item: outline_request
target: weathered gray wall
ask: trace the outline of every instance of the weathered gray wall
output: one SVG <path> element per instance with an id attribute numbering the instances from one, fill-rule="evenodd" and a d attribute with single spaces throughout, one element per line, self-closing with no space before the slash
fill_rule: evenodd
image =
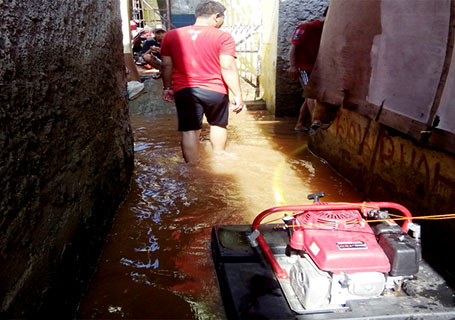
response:
<path id="1" fill-rule="evenodd" d="M 172 14 L 194 14 L 196 6 L 202 1 L 200 0 L 172 0 L 171 3 L 171 10 Z"/>
<path id="2" fill-rule="evenodd" d="M 299 82 L 289 79 L 287 71 L 289 67 L 289 50 L 291 37 L 297 25 L 309 21 L 313 20 L 322 16 L 328 4 L 328 0 L 290 0 L 286 1 L 280 1 L 279 14 L 278 48 L 277 53 L 277 66 L 276 89 L 276 108 L 275 114 L 278 116 L 295 116 L 298 114 L 302 101 L 302 89 Z"/>
<path id="3" fill-rule="evenodd" d="M 133 141 L 128 116 L 122 45 L 121 24 L 118 0 L 62 0 L 0 1 L 0 260 L 0 318 L 52 315 L 68 318 L 79 298 L 84 282 L 96 260 L 114 214 L 127 190 L 133 167 Z"/>
<path id="4" fill-rule="evenodd" d="M 174 103 L 165 102 L 162 98 L 162 79 L 154 79 L 150 77 L 142 77 L 144 85 L 144 94 L 139 95 L 138 97 L 133 100 L 129 101 L 129 114 L 131 115 L 135 114 L 144 115 L 167 114 L 176 114 L 176 109 Z"/>

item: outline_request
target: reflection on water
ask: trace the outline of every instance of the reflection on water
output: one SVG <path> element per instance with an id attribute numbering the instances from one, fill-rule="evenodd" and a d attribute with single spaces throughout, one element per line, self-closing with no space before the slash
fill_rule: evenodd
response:
<path id="1" fill-rule="evenodd" d="M 204 159 L 198 166 L 186 165 L 183 161 L 179 144 L 180 136 L 176 129 L 175 115 L 131 116 L 135 139 L 135 173 L 129 194 L 118 213 L 89 289 L 80 306 L 78 318 L 188 319 L 221 319 L 225 317 L 209 252 L 210 227 L 217 224 L 242 224 L 251 223 L 254 217 L 263 210 L 278 205 L 311 203 L 306 198 L 306 194 L 323 191 L 327 194 L 323 201 L 361 201 L 360 195 L 344 180 L 330 169 L 323 160 L 313 156 L 306 147 L 306 136 L 293 131 L 295 119 L 277 121 L 264 111 L 248 111 L 237 115 L 231 114 L 227 154 L 211 155 L 207 126 L 202 129 L 202 152 Z"/>

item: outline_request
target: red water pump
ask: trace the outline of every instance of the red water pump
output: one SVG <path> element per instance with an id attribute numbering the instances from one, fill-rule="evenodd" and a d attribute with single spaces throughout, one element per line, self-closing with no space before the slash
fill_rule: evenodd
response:
<path id="1" fill-rule="evenodd" d="M 256 240 L 265 256 L 272 266 L 278 278 L 289 284 L 293 291 L 292 295 L 297 297 L 306 310 L 329 310 L 343 307 L 347 300 L 378 297 L 388 290 L 394 290 L 402 281 L 413 278 L 419 269 L 420 253 L 420 227 L 412 222 L 412 215 L 404 206 L 389 202 L 340 203 L 323 203 L 318 201 L 323 193 L 309 195 L 309 199 L 314 199 L 315 203 L 307 205 L 275 207 L 267 210 L 257 216 L 253 223 L 253 231 L 259 231 L 260 223 L 265 217 L 277 212 L 287 212 L 283 219 L 290 231 L 289 254 L 284 257 L 275 257 L 262 236 L 258 233 Z M 391 209 L 404 215 L 404 222 L 401 227 L 391 219 L 386 209 Z M 412 228 L 412 236 L 407 233 Z M 292 212 L 291 216 L 286 214 Z"/>
<path id="2" fill-rule="evenodd" d="M 331 210 L 329 211 L 308 211 L 295 217 L 294 222 L 295 227 L 290 242 L 290 247 L 293 249 L 306 252 L 318 267 L 319 269 L 332 272 L 337 274 L 341 272 L 351 273 L 369 271 L 386 272 L 390 272 L 390 264 L 386 255 L 378 243 L 375 235 L 369 224 L 364 222 L 358 210 Z"/>

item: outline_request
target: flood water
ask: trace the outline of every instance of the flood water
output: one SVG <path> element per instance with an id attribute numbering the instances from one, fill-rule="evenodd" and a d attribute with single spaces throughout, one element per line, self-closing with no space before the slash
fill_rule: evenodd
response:
<path id="1" fill-rule="evenodd" d="M 227 154 L 214 156 L 210 152 L 210 144 L 208 140 L 208 128 L 205 123 L 202 134 L 202 154 L 204 159 L 197 167 L 183 163 L 175 115 L 130 116 L 135 138 L 135 169 L 130 192 L 119 211 L 101 257 L 95 274 L 87 292 L 80 305 L 78 319 L 96 318 L 101 319 L 123 318 L 134 319 L 225 319 L 224 313 L 211 260 L 209 247 L 211 226 L 219 224 L 250 224 L 258 213 L 273 206 L 310 203 L 306 194 L 324 191 L 327 196 L 321 201 L 348 201 L 357 202 L 363 200 L 350 184 L 337 174 L 322 160 L 311 154 L 307 147 L 307 135 L 293 131 L 295 119 L 278 119 L 264 111 L 243 111 L 239 114 L 230 114 Z"/>

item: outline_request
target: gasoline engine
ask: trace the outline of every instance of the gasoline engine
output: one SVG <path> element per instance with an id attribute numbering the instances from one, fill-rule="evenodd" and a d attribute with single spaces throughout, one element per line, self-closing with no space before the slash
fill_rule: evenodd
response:
<path id="1" fill-rule="evenodd" d="M 283 219 L 285 223 L 292 226 L 290 236 L 290 248 L 286 263 L 291 266 L 289 270 L 289 281 L 294 292 L 302 306 L 307 310 L 325 311 L 344 307 L 349 300 L 377 298 L 389 294 L 398 294 L 404 282 L 413 279 L 418 271 L 421 257 L 420 248 L 420 229 L 418 225 L 411 223 L 406 226 L 412 231 L 412 237 L 396 223 L 389 219 L 388 212 L 375 208 L 364 208 L 360 210 L 308 210 Z M 367 219 L 378 221 L 370 224 L 362 216 L 361 211 Z M 311 194 L 316 203 L 321 193 L 316 198 Z"/>

